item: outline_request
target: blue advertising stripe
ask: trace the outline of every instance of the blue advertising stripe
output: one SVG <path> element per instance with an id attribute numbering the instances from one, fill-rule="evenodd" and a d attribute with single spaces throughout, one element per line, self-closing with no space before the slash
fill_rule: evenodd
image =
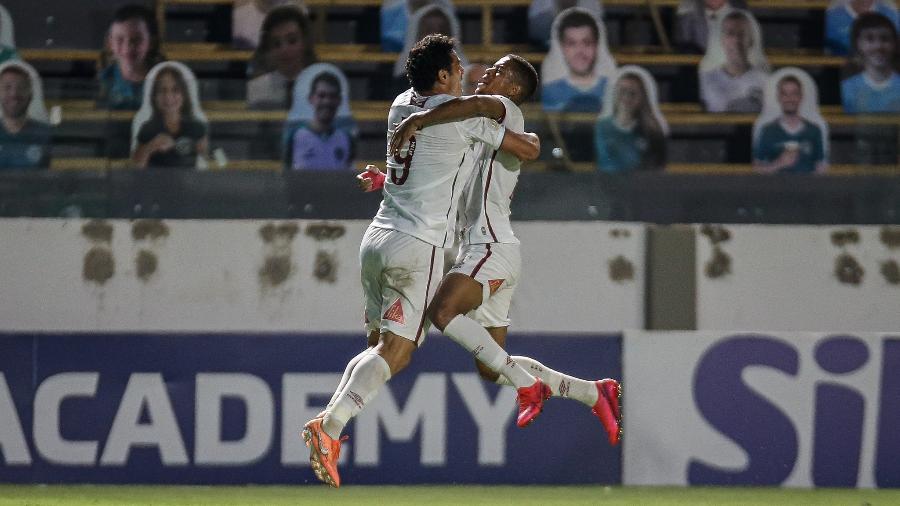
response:
<path id="1" fill-rule="evenodd" d="M 0 365 L 22 427 L 5 428 L 0 445 L 0 481 L 19 483 L 174 483 L 197 484 L 252 483 L 304 483 L 315 479 L 304 462 L 282 455 L 282 420 L 299 406 L 281 406 L 289 377 L 335 385 L 348 360 L 364 347 L 364 336 L 340 334 L 101 334 L 0 334 Z M 402 412 L 413 402 L 427 402 L 420 419 L 405 417 L 408 428 L 395 428 L 396 436 L 380 424 L 376 440 L 369 439 L 351 422 L 346 432 L 351 438 L 341 470 L 344 482 L 361 484 L 444 483 L 621 483 L 621 456 L 619 448 L 609 448 L 602 427 L 587 406 L 570 399 L 551 399 L 535 425 L 517 430 L 511 415 L 503 430 L 503 451 L 492 454 L 492 463 L 480 465 L 478 458 L 492 442 L 478 440 L 485 413 L 472 413 L 457 382 L 464 379 L 469 390 L 493 402 L 502 388 L 476 379 L 472 356 L 448 339 L 432 334 L 415 354 L 411 367 L 393 377 L 382 401 L 393 400 Z M 555 369 L 584 378 L 621 377 L 621 335 L 509 335 L 509 352 L 530 356 Z M 196 425 L 222 419 L 214 438 L 238 444 L 251 432 L 260 430 L 271 415 L 268 444 L 253 461 L 227 461 L 227 443 L 219 446 L 224 459 L 214 464 L 198 464 L 198 447 L 209 443 L 195 435 Z M 255 408 L 227 393 L 213 414 L 200 410 L 197 395 L 197 374 L 220 375 L 237 374 L 219 385 L 227 389 L 239 383 L 271 394 L 254 397 Z M 8 462 L 8 446 L 18 433 L 25 440 L 31 464 Z M 41 388 L 41 414 L 59 410 L 59 425 L 48 430 L 46 421 L 34 424 L 35 394 Z M 313 394 L 305 410 L 315 412 L 329 400 L 328 389 Z M 168 420 L 175 435 L 163 444 L 140 442 L 142 438 L 153 442 Z M 79 391 L 53 405 L 53 392 L 68 389 Z M 248 411 L 262 415 L 251 428 L 247 421 Z M 269 397 L 273 408 L 265 414 L 263 407 Z M 287 427 L 287 434 L 298 434 L 300 427 Z M 34 426 L 43 426 L 43 435 L 35 435 Z"/>
<path id="2" fill-rule="evenodd" d="M 9 394 L 17 413 L 0 413 L 0 423 L 5 422 L 13 416 L 17 418 L 19 422 L 30 434 L 33 421 L 32 404 L 36 387 L 35 374 L 35 349 L 36 341 L 33 336 L 28 334 L 8 335 L 0 334 L 0 370 L 9 392 L 0 392 L 0 402 Z M 24 483 L 33 481 L 34 470 L 33 466 L 8 466 L 7 462 L 11 459 L 8 437 L 4 437 L 0 443 L 0 482 L 4 481 Z M 29 438 L 25 441 L 31 462 L 35 462 L 34 445 L 28 445 Z M 0 429 L 4 434 L 9 432 L 8 427 Z M 0 410 L 8 409 L 5 404 L 0 404 Z"/>

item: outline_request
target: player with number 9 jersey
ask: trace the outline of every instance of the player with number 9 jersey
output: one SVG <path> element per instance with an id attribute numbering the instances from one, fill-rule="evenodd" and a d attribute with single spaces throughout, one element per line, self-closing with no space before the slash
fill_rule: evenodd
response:
<path id="1" fill-rule="evenodd" d="M 374 227 L 400 231 L 440 248 L 453 245 L 455 219 L 460 193 L 471 173 L 474 161 L 470 147 L 475 143 L 481 143 L 495 150 L 500 148 L 506 129 L 492 119 L 479 117 L 457 122 L 437 125 L 420 130 L 410 141 L 407 149 L 397 159 L 389 154 L 387 158 L 387 173 L 381 206 L 372 223 Z M 429 109 L 457 97 L 446 94 L 425 96 L 410 88 L 395 99 L 389 112 L 387 140 L 392 136 L 394 126 L 413 113 Z"/>

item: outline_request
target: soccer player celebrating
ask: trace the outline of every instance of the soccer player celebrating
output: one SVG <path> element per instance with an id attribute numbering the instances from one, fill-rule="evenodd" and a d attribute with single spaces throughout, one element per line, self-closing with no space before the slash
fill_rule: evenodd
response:
<path id="1" fill-rule="evenodd" d="M 508 314 L 512 297 L 521 271 L 520 245 L 510 223 L 510 203 L 519 176 L 521 161 L 505 152 L 496 150 L 484 143 L 476 146 L 475 169 L 464 193 L 461 212 L 462 246 L 456 263 L 443 280 L 427 312 L 434 325 L 448 334 L 459 321 L 472 325 L 464 315 L 474 311 L 474 318 L 500 346 L 505 346 L 509 321 Z M 510 131 L 524 131 L 524 117 L 518 105 L 529 98 L 537 86 L 537 73 L 527 61 L 516 55 L 507 55 L 488 68 L 477 84 L 476 95 L 448 101 L 432 109 L 412 114 L 397 127 L 389 144 L 390 153 L 397 153 L 421 128 L 477 116 L 502 117 L 502 124 Z M 600 420 L 612 445 L 617 444 L 621 436 L 620 385 L 613 379 L 589 381 L 562 374 L 529 357 L 513 356 L 516 362 L 526 366 L 530 372 L 551 387 L 553 395 L 572 398 L 585 403 Z M 476 364 L 482 378 L 504 385 L 512 385 L 505 377 L 496 373 L 479 360 Z"/>
<path id="2" fill-rule="evenodd" d="M 480 117 L 422 129 L 403 156 L 387 157 L 388 174 L 382 203 L 360 246 L 361 278 L 366 301 L 366 314 L 369 343 L 377 343 L 350 360 L 335 395 L 323 414 L 306 423 L 302 435 L 310 450 L 310 461 L 317 478 L 334 487 L 341 485 L 337 467 L 342 439 L 340 435 L 348 421 L 360 412 L 386 382 L 406 366 L 427 331 L 425 310 L 440 278 L 442 263 L 437 261 L 440 249 L 451 245 L 455 234 L 455 222 L 448 221 L 448 216 L 455 216 L 460 190 L 472 171 L 470 146 L 476 142 L 507 151 L 520 158 L 535 159 L 540 151 L 536 135 L 511 132 L 492 119 Z M 454 49 L 454 39 L 441 35 L 428 35 L 410 50 L 406 72 L 412 87 L 394 99 L 389 115 L 389 128 L 414 112 L 429 109 L 461 95 L 462 68 Z M 463 317 L 442 330 L 518 388 L 520 403 L 518 426 L 526 426 L 541 412 L 543 401 L 550 396 L 550 389 L 518 364 L 474 321 Z"/>

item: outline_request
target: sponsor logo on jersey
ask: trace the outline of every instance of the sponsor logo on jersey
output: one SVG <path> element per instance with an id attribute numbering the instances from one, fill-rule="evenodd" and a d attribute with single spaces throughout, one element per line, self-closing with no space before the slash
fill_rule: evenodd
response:
<path id="1" fill-rule="evenodd" d="M 570 390 L 570 382 L 565 380 L 562 380 L 558 388 L 558 392 L 560 397 L 567 397 Z"/>
<path id="2" fill-rule="evenodd" d="M 493 295 L 499 288 L 505 280 L 506 279 L 493 279 L 488 281 L 489 285 L 490 295 Z"/>
<path id="3" fill-rule="evenodd" d="M 401 303 L 401 300 L 398 298 L 388 309 L 383 315 L 383 319 L 388 320 L 394 321 L 400 324 L 405 324 L 405 320 Z"/>
<path id="4" fill-rule="evenodd" d="M 362 409 L 364 406 L 364 402 L 362 396 L 361 396 L 355 392 L 351 391 L 348 391 L 347 396 L 356 404 L 358 408 Z"/>

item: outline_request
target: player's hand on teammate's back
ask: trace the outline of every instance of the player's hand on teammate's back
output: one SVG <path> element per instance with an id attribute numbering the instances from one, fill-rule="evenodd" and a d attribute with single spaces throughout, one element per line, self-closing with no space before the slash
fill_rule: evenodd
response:
<path id="1" fill-rule="evenodd" d="M 423 113 L 414 113 L 395 126 L 395 128 L 389 143 L 388 154 L 392 156 L 397 160 L 400 156 L 402 147 L 407 144 L 417 131 L 423 127 L 421 119 Z"/>

